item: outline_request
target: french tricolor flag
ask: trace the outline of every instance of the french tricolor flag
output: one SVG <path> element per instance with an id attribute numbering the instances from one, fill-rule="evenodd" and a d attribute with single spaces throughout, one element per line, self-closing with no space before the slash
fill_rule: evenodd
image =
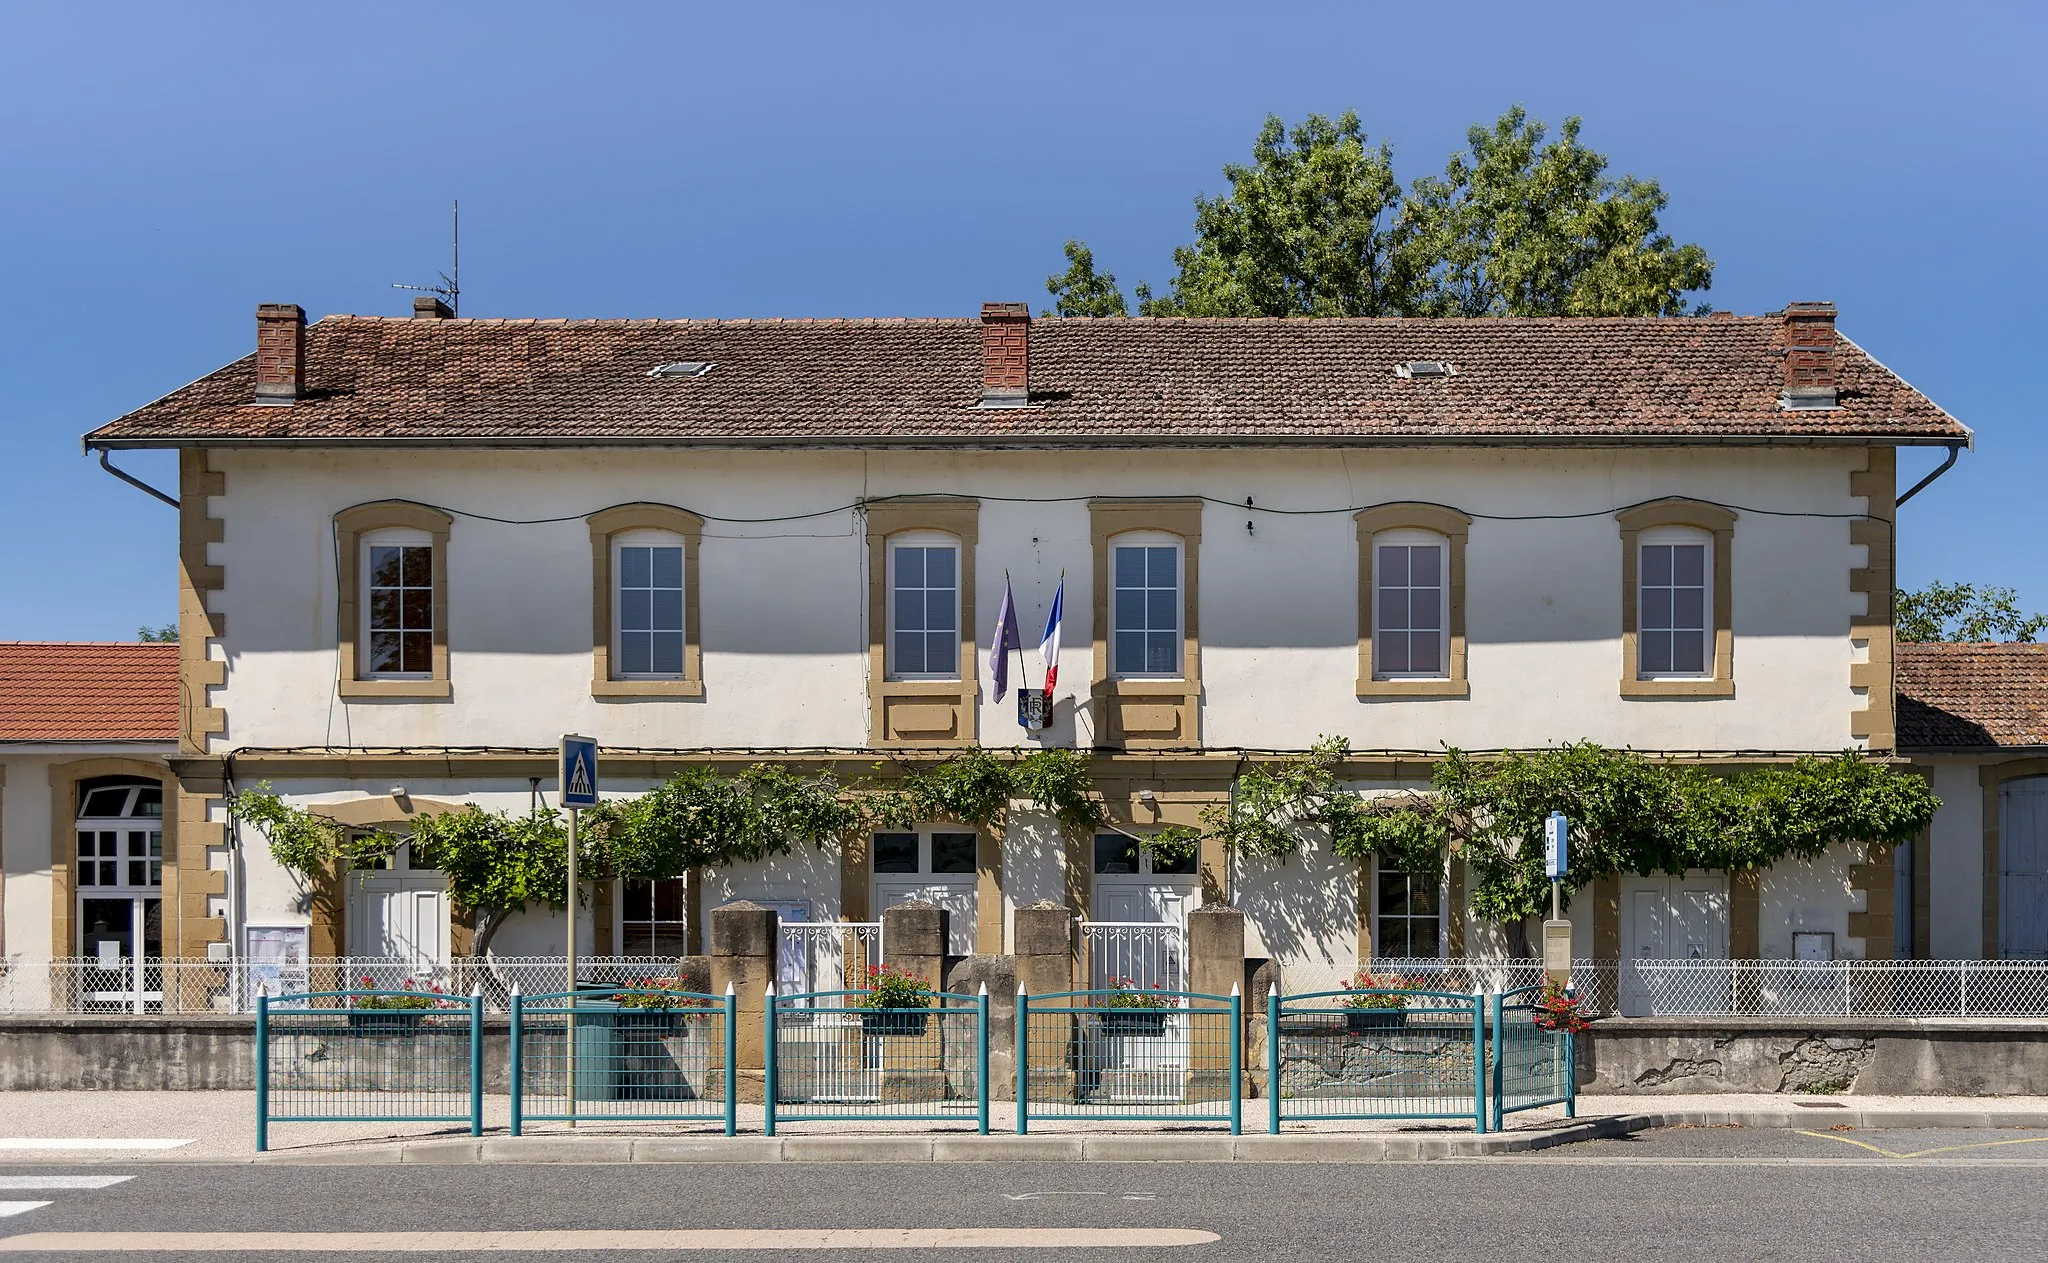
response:
<path id="1" fill-rule="evenodd" d="M 1048 716 L 1052 706 L 1058 670 L 1058 660 L 1060 649 L 1063 606 L 1064 576 L 1062 572 L 1048 615 L 1040 647 L 1041 656 L 1045 669 L 1044 695 Z"/>

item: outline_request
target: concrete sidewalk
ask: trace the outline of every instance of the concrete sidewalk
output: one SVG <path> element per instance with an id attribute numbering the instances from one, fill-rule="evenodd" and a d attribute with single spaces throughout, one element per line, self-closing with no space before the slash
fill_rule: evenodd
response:
<path id="1" fill-rule="evenodd" d="M 761 1135 L 761 1107 L 741 1107 L 739 1136 L 726 1137 L 717 1123 L 668 1123 L 592 1120 L 571 1130 L 562 1124 L 530 1124 L 521 1138 L 508 1136 L 508 1098 L 485 1097 L 486 1136 L 475 1140 L 461 1124 L 273 1123 L 269 1154 L 254 1150 L 254 1094 L 249 1092 L 0 1092 L 0 1163 L 272 1162 L 387 1163 L 541 1163 L 845 1161 L 1409 1161 L 1516 1153 L 1652 1128 L 1682 1125 L 1810 1128 L 1977 1128 L 2048 1127 L 2048 1097 L 1972 1098 L 1734 1095 L 1580 1097 L 1576 1122 L 1554 1107 L 1510 1116 L 1502 1133 L 1480 1135 L 1454 1122 L 1288 1123 L 1279 1137 L 1266 1135 L 1266 1101 L 1243 1102 L 1244 1135 L 1233 1139 L 1220 1123 L 1034 1122 L 1031 1136 L 1014 1136 L 1012 1106 L 992 1108 L 992 1136 L 976 1136 L 971 1116 L 957 1123 L 861 1122 L 788 1124 L 773 1138 Z M 176 1141 L 175 1147 L 110 1147 Z"/>

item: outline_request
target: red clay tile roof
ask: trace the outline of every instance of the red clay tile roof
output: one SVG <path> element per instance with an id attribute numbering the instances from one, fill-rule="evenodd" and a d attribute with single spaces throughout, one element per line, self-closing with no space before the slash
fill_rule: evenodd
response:
<path id="1" fill-rule="evenodd" d="M 980 322 L 975 320 L 669 321 L 442 320 L 328 316 L 306 329 L 307 397 L 288 407 L 253 405 L 253 355 L 94 431 L 89 440 L 138 445 L 212 440 L 581 442 L 602 441 L 1054 444 L 1079 442 L 1448 441 L 1872 439 L 1905 443 L 1965 440 L 1968 430 L 1845 338 L 1839 347 L 1839 409 L 1813 412 L 1782 411 L 1781 322 L 1775 317 L 1532 319 L 1038 319 L 1030 328 L 1031 409 L 980 409 Z M 1398 378 L 1395 363 L 1449 359 L 1458 373 L 1446 379 Z M 656 364 L 708 360 L 718 367 L 704 378 L 648 378 Z"/>
<path id="2" fill-rule="evenodd" d="M 40 642 L 0 641 L 0 741 L 169 741 L 178 738 L 180 682 L 178 647 L 175 643 Z"/>
<path id="3" fill-rule="evenodd" d="M 1928 751 L 2014 747 L 2048 747 L 2048 644 L 1988 643 L 1904 643 L 1897 645 L 1898 748 Z"/>

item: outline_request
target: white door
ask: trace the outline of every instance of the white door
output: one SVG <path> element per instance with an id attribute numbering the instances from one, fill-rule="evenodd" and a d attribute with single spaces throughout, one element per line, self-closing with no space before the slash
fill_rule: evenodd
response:
<path id="1" fill-rule="evenodd" d="M 776 912 L 778 920 L 778 940 L 776 986 L 778 994 L 784 996 L 822 990 L 837 990 L 847 985 L 843 976 L 843 967 L 830 947 L 822 949 L 810 936 L 785 932 L 780 929 L 782 925 L 807 922 L 810 917 L 809 901 L 785 900 L 748 896 L 749 901 Z"/>
<path id="2" fill-rule="evenodd" d="M 450 917 L 445 875 L 438 870 L 411 867 L 408 846 L 402 846 L 390 859 L 378 861 L 378 867 L 357 869 L 350 875 L 348 949 L 351 956 L 384 958 L 400 962 L 423 983 L 449 959 Z"/>
<path id="3" fill-rule="evenodd" d="M 1106 927 L 1089 933 L 1090 986 L 1098 989 L 1111 986 L 1110 978 L 1127 979 L 1139 987 L 1159 986 L 1163 990 L 1182 990 L 1186 979 L 1184 955 L 1187 914 L 1200 903 L 1200 888 L 1168 877 L 1131 882 L 1098 882 L 1094 912 L 1098 922 L 1125 923 L 1121 928 Z M 1138 927 L 1149 924 L 1170 927 L 1170 933 L 1152 933 Z"/>
<path id="4" fill-rule="evenodd" d="M 974 879 L 888 879 L 877 877 L 873 887 L 874 906 L 878 917 L 882 909 L 913 901 L 926 902 L 948 911 L 948 955 L 965 956 L 974 954 L 978 902 Z"/>
<path id="5" fill-rule="evenodd" d="M 1690 874 L 1684 877 L 1624 878 L 1622 882 L 1623 955 L 1620 999 L 1624 1015 L 1637 1016 L 1694 1013 L 1727 1012 L 1729 974 L 1711 967 L 1664 964 L 1659 962 L 1718 961 L 1727 959 L 1728 907 L 1725 877 Z"/>
<path id="6" fill-rule="evenodd" d="M 956 828 L 934 827 L 915 831 L 876 833 L 872 839 L 871 907 L 877 919 L 886 908 L 913 901 L 928 902 L 949 912 L 947 954 L 962 957 L 975 953 L 978 915 L 977 878 L 978 834 Z M 891 945 L 884 941 L 885 956 Z"/>

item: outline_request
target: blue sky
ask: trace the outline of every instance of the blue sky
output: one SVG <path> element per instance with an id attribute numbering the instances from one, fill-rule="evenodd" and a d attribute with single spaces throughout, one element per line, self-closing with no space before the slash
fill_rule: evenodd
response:
<path id="1" fill-rule="evenodd" d="M 1263 115 L 1358 110 L 1371 136 L 1392 141 L 1403 180 L 1440 167 L 1469 126 L 1519 102 L 1548 122 L 1582 114 L 1585 141 L 1672 195 L 1665 226 L 1717 260 L 1714 306 L 1757 313 L 1798 298 L 1838 301 L 1843 330 L 1978 431 L 1980 448 L 1903 512 L 1900 578 L 1911 587 L 1936 577 L 2016 585 L 2029 608 L 2048 608 L 2039 526 L 2048 437 L 2038 401 L 2043 315 L 2044 100 L 2038 63 L 2048 8 L 1797 4 L 1585 7 L 1259 4 L 809 5 L 769 4 L 10 5 L 0 9 L 0 515 L 15 546 L 0 551 L 0 638 L 120 638 L 175 617 L 174 515 L 79 455 L 80 433 L 248 351 L 258 301 L 300 302 L 310 314 L 408 310 L 393 281 L 430 281 L 445 264 L 448 199 L 462 198 L 465 315 L 587 316 L 970 315 L 985 298 L 1042 301 L 1064 237 L 1081 235 L 1125 282 L 1165 279 L 1198 191 L 1218 191 L 1222 163 L 1244 158 Z M 171 458 L 151 452 L 125 462 L 170 486 Z M 1924 450 L 1901 457 L 1902 487 L 1938 459 Z"/>

